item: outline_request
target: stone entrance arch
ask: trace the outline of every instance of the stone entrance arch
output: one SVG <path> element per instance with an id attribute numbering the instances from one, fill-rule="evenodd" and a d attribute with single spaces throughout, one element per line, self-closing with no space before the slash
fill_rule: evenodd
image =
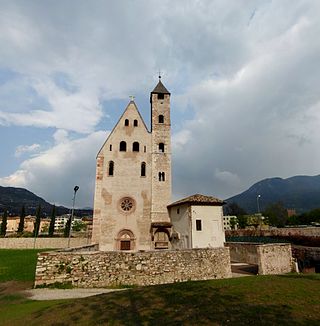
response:
<path id="1" fill-rule="evenodd" d="M 119 232 L 117 237 L 116 240 L 116 246 L 117 250 L 134 250 L 135 246 L 135 238 L 133 232 L 127 229 L 124 229 Z"/>

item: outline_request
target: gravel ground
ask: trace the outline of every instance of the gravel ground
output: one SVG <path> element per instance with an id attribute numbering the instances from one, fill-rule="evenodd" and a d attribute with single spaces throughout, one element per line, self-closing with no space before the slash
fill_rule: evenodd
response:
<path id="1" fill-rule="evenodd" d="M 53 300 L 64 299 L 81 298 L 88 297 L 100 294 L 113 292 L 118 291 L 127 290 L 125 289 L 86 289 L 82 288 L 72 289 L 51 289 L 42 288 L 38 289 L 33 289 L 24 291 L 27 297 L 33 300 Z"/>

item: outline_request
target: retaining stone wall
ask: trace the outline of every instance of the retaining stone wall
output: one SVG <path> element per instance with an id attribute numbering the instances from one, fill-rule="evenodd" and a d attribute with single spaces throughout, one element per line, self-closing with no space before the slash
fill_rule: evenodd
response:
<path id="1" fill-rule="evenodd" d="M 3 249 L 34 249 L 32 248 L 40 249 L 53 248 L 51 249 L 66 248 L 68 245 L 68 238 L 37 238 L 35 243 L 33 238 L 0 238 L 0 248 Z M 84 238 L 70 238 L 70 247 L 76 247 L 83 246 L 90 243 L 90 239 Z"/>
<path id="2" fill-rule="evenodd" d="M 229 242 L 225 245 L 230 248 L 230 253 L 231 261 L 244 262 L 250 264 L 258 265 L 258 273 L 262 275 L 279 274 L 289 273 L 292 269 L 292 262 L 291 245 L 279 243 L 280 244 L 267 244 L 247 243 L 235 242 L 233 243 Z"/>
<path id="3" fill-rule="evenodd" d="M 287 237 L 294 236 L 319 237 L 320 237 L 320 227 L 307 227 L 303 228 L 274 228 L 267 230 L 260 230 L 246 229 L 230 230 L 226 230 L 225 232 L 226 236 L 271 236 L 269 237 L 276 236 L 280 236 L 284 237 L 289 236 Z"/>
<path id="4" fill-rule="evenodd" d="M 195 249 L 174 251 L 174 250 L 157 251 L 135 252 L 111 251 L 107 252 L 87 252 L 79 250 L 78 252 L 45 252 L 39 254 L 37 264 L 35 279 L 35 286 L 52 284 L 56 282 L 61 283 L 67 283 L 71 282 L 74 286 L 81 287 L 103 287 L 125 285 L 149 285 L 179 282 L 191 280 L 202 280 L 231 277 L 231 272 L 229 248 L 212 248 L 208 249 Z"/>
<path id="5" fill-rule="evenodd" d="M 320 247 L 313 247 L 299 246 L 293 245 L 292 248 L 292 256 L 296 258 L 303 261 L 306 260 L 315 261 L 319 261 L 320 263 Z"/>

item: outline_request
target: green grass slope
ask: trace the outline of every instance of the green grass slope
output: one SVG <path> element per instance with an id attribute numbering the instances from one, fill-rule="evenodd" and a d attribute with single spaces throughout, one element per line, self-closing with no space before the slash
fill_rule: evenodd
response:
<path id="1" fill-rule="evenodd" d="M 0 281 L 0 325 L 137 325 L 320 325 L 320 274 L 300 275 L 292 274 L 280 276 L 255 276 L 232 279 L 179 283 L 164 285 L 135 288 L 120 292 L 116 292 L 83 299 L 52 301 L 34 301 L 24 297 L 19 292 L 19 284 L 33 279 L 35 264 L 36 251 L 24 250 L 19 251 L 15 250 L 7 251 L 0 250 L 0 264 L 2 272 L 2 284 Z"/>

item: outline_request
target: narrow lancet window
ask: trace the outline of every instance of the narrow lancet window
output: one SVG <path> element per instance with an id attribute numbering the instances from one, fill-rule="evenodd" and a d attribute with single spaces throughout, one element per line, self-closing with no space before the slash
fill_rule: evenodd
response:
<path id="1" fill-rule="evenodd" d="M 109 162 L 108 170 L 108 174 L 109 176 L 113 176 L 114 174 L 114 162 L 112 161 Z"/>
<path id="2" fill-rule="evenodd" d="M 164 152 L 164 143 L 159 143 L 159 152 Z"/>
<path id="3" fill-rule="evenodd" d="M 159 181 L 165 181 L 165 172 L 160 172 L 158 173 L 159 179 Z"/>
<path id="4" fill-rule="evenodd" d="M 129 126 L 129 120 L 127 119 L 125 119 L 125 126 Z"/>
<path id="5" fill-rule="evenodd" d="M 146 164 L 147 163 L 143 162 L 141 164 L 141 177 L 145 177 L 146 175 Z"/>
<path id="6" fill-rule="evenodd" d="M 125 141 L 121 141 L 120 143 L 120 147 L 119 150 L 122 151 L 126 151 L 127 147 L 127 146 Z"/>
<path id="7" fill-rule="evenodd" d="M 139 152 L 139 143 L 138 142 L 134 142 L 132 147 L 132 151 L 135 152 Z"/>
<path id="8" fill-rule="evenodd" d="M 163 115 L 159 115 L 158 118 L 158 122 L 160 123 L 164 123 L 164 116 Z"/>
<path id="9" fill-rule="evenodd" d="M 138 120 L 134 120 L 134 127 L 137 127 L 138 125 Z"/>

